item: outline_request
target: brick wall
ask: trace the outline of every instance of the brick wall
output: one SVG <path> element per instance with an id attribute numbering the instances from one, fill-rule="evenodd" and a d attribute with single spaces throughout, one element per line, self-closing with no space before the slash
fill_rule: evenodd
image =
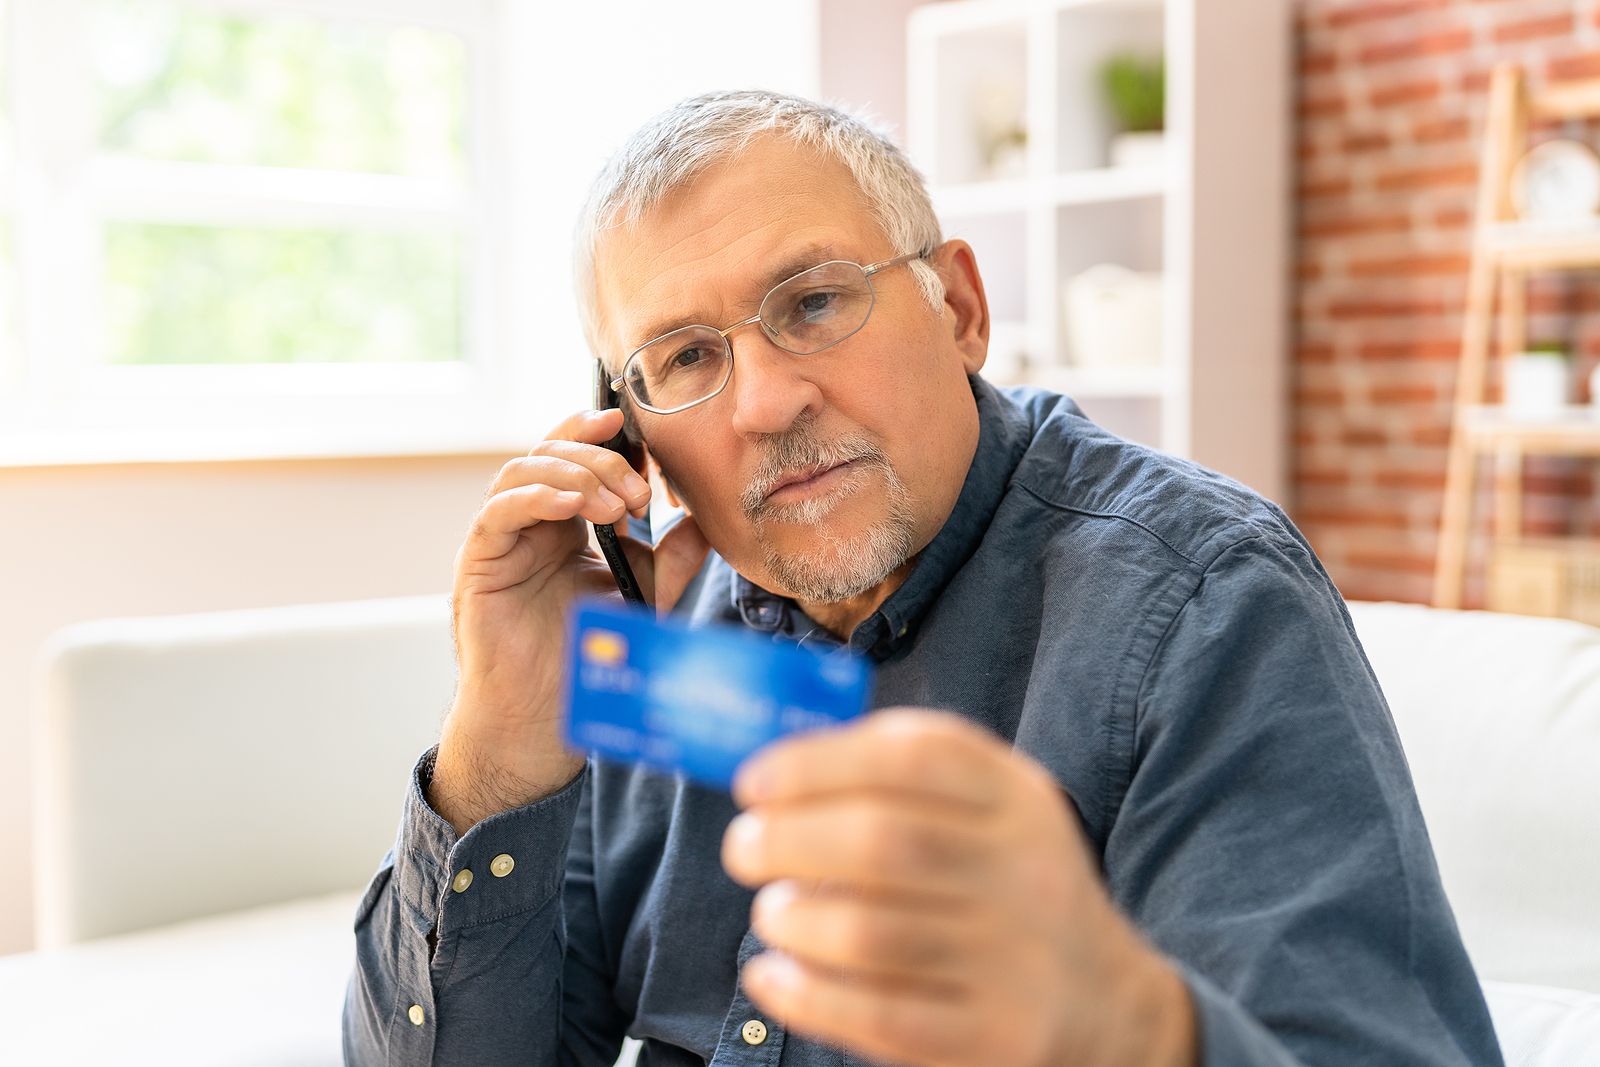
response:
<path id="1" fill-rule="evenodd" d="M 1489 72 L 1497 61 L 1523 62 L 1535 87 L 1561 79 L 1600 77 L 1600 0 L 1296 0 L 1298 84 L 1293 514 L 1348 599 L 1429 600 L 1469 260 L 1469 246 Z M 1530 290 L 1530 339 L 1564 339 L 1578 348 L 1576 400 L 1587 400 L 1586 374 L 1600 357 L 1600 287 L 1592 273 L 1537 275 Z M 1529 534 L 1594 533 L 1590 463 L 1547 458 L 1528 461 L 1525 507 Z M 1480 562 L 1487 533 L 1487 472 L 1481 478 L 1473 559 Z M 1600 144 L 1593 126 L 1535 128 L 1533 140 L 1564 134 Z M 1466 589 L 1468 606 L 1481 605 L 1480 567 Z M 1498 391 L 1498 359 L 1490 365 L 1491 399 Z"/>

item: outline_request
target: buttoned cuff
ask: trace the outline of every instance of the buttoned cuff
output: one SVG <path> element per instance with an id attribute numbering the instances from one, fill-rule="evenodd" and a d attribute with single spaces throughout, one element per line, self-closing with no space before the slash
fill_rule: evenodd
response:
<path id="1" fill-rule="evenodd" d="M 1167 958 L 1177 969 L 1190 992 L 1195 1014 L 1199 1052 L 1198 1067 L 1296 1067 L 1300 1062 L 1269 1031 L 1234 999 L 1209 980 L 1180 961 Z"/>
<path id="2" fill-rule="evenodd" d="M 395 850 L 400 897 L 408 921 L 420 936 L 437 928 L 441 937 L 449 931 L 514 916 L 544 906 L 562 887 L 567 850 L 582 791 L 591 772 L 588 760 L 575 778 L 559 791 L 532 803 L 489 816 L 461 835 L 427 803 L 426 794 L 437 754 L 437 744 L 422 754 L 413 770 Z"/>

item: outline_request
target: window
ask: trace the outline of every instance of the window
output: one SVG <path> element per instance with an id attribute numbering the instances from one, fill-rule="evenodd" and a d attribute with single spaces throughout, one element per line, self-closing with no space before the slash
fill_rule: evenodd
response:
<path id="1" fill-rule="evenodd" d="M 0 0 L 0 463 L 483 451 L 516 455 L 587 398 L 590 367 L 572 298 L 569 240 L 586 188 L 610 151 L 648 116 L 693 91 L 750 85 L 817 94 L 816 0 L 771 0 L 754 30 L 746 0 L 620 0 L 568 5 L 519 0 Z"/>
<path id="2" fill-rule="evenodd" d="M 0 440 L 118 459 L 120 449 L 178 456 L 218 448 L 276 452 L 357 450 L 427 448 L 493 434 L 506 392 L 489 281 L 501 273 L 488 223 L 500 214 L 486 117 L 493 113 L 495 4 L 414 0 L 11 0 L 5 11 L 0 167 L 0 321 L 5 373 L 0 379 Z"/>

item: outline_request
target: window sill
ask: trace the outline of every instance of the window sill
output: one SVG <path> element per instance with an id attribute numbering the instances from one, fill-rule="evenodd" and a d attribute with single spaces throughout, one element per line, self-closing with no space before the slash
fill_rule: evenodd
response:
<path id="1" fill-rule="evenodd" d="M 298 433 L 291 431 L 192 431 L 124 433 L 86 432 L 0 436 L 0 469 L 16 469 L 143 464 L 183 464 L 357 459 L 405 459 L 480 455 L 510 458 L 525 454 L 538 437 L 533 433 L 524 441 L 490 431 L 427 434 L 410 427 L 386 431 L 364 427 L 336 432 L 321 428 Z"/>

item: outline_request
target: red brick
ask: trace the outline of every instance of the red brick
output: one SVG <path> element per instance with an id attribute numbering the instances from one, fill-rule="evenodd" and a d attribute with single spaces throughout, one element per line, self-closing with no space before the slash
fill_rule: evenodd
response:
<path id="1" fill-rule="evenodd" d="M 1298 118 L 1304 120 L 1326 117 L 1334 117 L 1343 115 L 1347 108 L 1347 100 L 1341 95 L 1320 97 L 1309 97 L 1300 99 L 1296 106 Z"/>
<path id="2" fill-rule="evenodd" d="M 1341 433 L 1340 438 L 1341 443 L 1348 447 L 1357 448 L 1364 448 L 1370 446 L 1386 446 L 1389 442 L 1389 437 L 1382 429 L 1370 426 L 1348 428 Z"/>
<path id="3" fill-rule="evenodd" d="M 1295 276 L 1298 281 L 1313 281 L 1323 277 L 1323 270 L 1320 264 L 1310 261 L 1301 261 L 1296 265 Z"/>
<path id="4" fill-rule="evenodd" d="M 1328 73 L 1334 70 L 1337 65 L 1337 56 L 1331 52 L 1317 52 L 1304 54 L 1300 57 L 1298 69 L 1301 76 Z"/>
<path id="5" fill-rule="evenodd" d="M 1439 97 L 1441 88 L 1437 78 L 1422 81 L 1399 83 L 1372 89 L 1369 93 L 1369 101 L 1372 106 L 1380 108 L 1429 100 Z"/>
<path id="6" fill-rule="evenodd" d="M 1324 237 L 1402 231 L 1409 229 L 1411 223 L 1408 214 L 1387 214 L 1386 215 L 1346 216 L 1305 220 L 1300 223 L 1298 232 L 1303 237 Z"/>
<path id="7" fill-rule="evenodd" d="M 1334 350 L 1332 344 L 1303 342 L 1296 347 L 1295 352 L 1297 361 L 1304 363 L 1331 363 L 1334 359 Z"/>
<path id="8" fill-rule="evenodd" d="M 1317 468 L 1297 467 L 1294 475 L 1297 482 L 1304 485 L 1345 485 L 1349 483 L 1349 474 L 1347 470 L 1340 468 Z"/>
<path id="9" fill-rule="evenodd" d="M 1389 488 L 1430 489 L 1443 490 L 1445 481 L 1445 472 L 1442 466 L 1437 470 L 1394 469 L 1377 471 L 1374 476 L 1374 481 L 1378 486 Z"/>
<path id="10" fill-rule="evenodd" d="M 1391 145 L 1391 139 L 1388 134 L 1381 131 L 1370 130 L 1353 132 L 1345 136 L 1341 146 L 1346 153 L 1360 153 L 1388 149 Z"/>
<path id="11" fill-rule="evenodd" d="M 1365 342 L 1357 348 L 1357 356 L 1364 361 L 1394 361 L 1449 360 L 1458 359 L 1460 352 L 1460 340 L 1455 338 L 1437 338 L 1432 339 L 1391 342 Z"/>
<path id="12" fill-rule="evenodd" d="M 1298 195 L 1302 198 L 1337 196 L 1349 195 L 1352 187 L 1350 180 L 1346 177 L 1337 177 L 1302 181 L 1298 187 Z"/>
<path id="13" fill-rule="evenodd" d="M 1331 27 L 1340 27 L 1365 22 L 1397 17 L 1422 11 L 1449 6 L 1450 0 L 1369 0 L 1362 3 L 1353 3 L 1328 11 L 1325 23 Z"/>
<path id="14" fill-rule="evenodd" d="M 1416 426 L 1412 428 L 1410 440 L 1412 444 L 1427 446 L 1445 446 L 1449 444 L 1451 433 L 1451 427 L 1447 424 Z"/>
<path id="15" fill-rule="evenodd" d="M 1378 189 L 1384 191 L 1455 186 L 1470 186 L 1476 184 L 1479 170 L 1475 163 L 1397 170 L 1379 174 L 1376 183 Z"/>
<path id="16" fill-rule="evenodd" d="M 1587 52 L 1568 56 L 1552 58 L 1546 67 L 1546 75 L 1552 81 L 1559 81 L 1600 77 L 1600 52 Z"/>
<path id="17" fill-rule="evenodd" d="M 1434 143 L 1446 141 L 1466 139 L 1471 135 L 1472 123 L 1464 117 L 1450 117 L 1448 118 L 1431 118 L 1419 120 L 1412 126 L 1412 138 L 1420 143 Z"/>
<path id="18" fill-rule="evenodd" d="M 1347 558 L 1352 565 L 1379 571 L 1395 571 L 1431 575 L 1434 570 L 1434 557 L 1430 554 L 1418 553 L 1357 551 L 1352 551 Z"/>
<path id="19" fill-rule="evenodd" d="M 1390 529 L 1406 529 L 1409 525 L 1409 519 L 1401 512 L 1372 509 L 1297 509 L 1292 518 L 1298 525 L 1304 523 L 1317 525 L 1371 527 Z"/>
<path id="20" fill-rule="evenodd" d="M 1520 41 L 1540 37 L 1563 35 L 1573 32 L 1575 21 L 1571 11 L 1541 17 L 1506 23 L 1496 26 L 1493 32 L 1493 40 L 1497 43 Z"/>
<path id="21" fill-rule="evenodd" d="M 1297 387 L 1294 391 L 1294 400 L 1297 405 L 1313 407 L 1341 407 L 1344 402 L 1344 396 L 1341 390 L 1329 388 Z"/>
<path id="22" fill-rule="evenodd" d="M 1472 43 L 1473 34 L 1469 28 L 1461 27 L 1430 33 L 1409 35 L 1364 47 L 1359 54 L 1360 61 L 1367 66 L 1399 60 L 1454 53 L 1466 50 Z"/>
<path id="23" fill-rule="evenodd" d="M 1337 301 L 1330 304 L 1328 310 L 1329 317 L 1336 319 L 1380 318 L 1423 316 L 1435 316 L 1443 314 L 1447 310 L 1443 301 L 1434 299 L 1386 300 L 1369 298 L 1365 299 Z"/>
<path id="24" fill-rule="evenodd" d="M 1370 390 L 1370 397 L 1376 403 L 1382 405 L 1417 404 L 1436 404 L 1440 398 L 1438 389 L 1434 385 L 1423 383 L 1415 384 L 1375 386 Z"/>
<path id="25" fill-rule="evenodd" d="M 1433 221 L 1435 226 L 1441 229 L 1462 229 L 1472 225 L 1474 217 L 1473 211 L 1458 208 L 1435 211 Z"/>
<path id="26" fill-rule="evenodd" d="M 1465 254 L 1417 254 L 1408 256 L 1353 261 L 1349 266 L 1350 275 L 1357 277 L 1378 277 L 1444 275 L 1465 278 L 1470 268 L 1470 257 Z"/>

